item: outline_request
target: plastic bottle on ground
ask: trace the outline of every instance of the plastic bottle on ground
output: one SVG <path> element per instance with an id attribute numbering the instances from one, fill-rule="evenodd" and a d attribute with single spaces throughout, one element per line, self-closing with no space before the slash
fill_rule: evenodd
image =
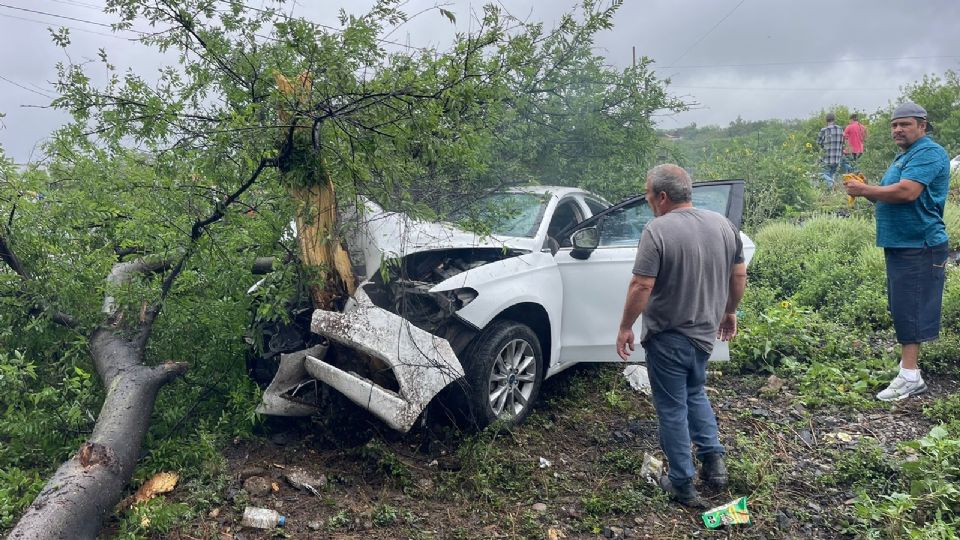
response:
<path id="1" fill-rule="evenodd" d="M 284 526 L 286 518 L 274 510 L 249 506 L 244 509 L 241 525 L 245 527 L 263 529 L 270 529 Z"/>

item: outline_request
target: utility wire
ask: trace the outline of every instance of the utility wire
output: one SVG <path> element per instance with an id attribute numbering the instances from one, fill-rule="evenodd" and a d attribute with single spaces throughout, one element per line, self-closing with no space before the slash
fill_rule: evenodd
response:
<path id="1" fill-rule="evenodd" d="M 5 77 L 0 74 L 0 79 L 10 84 L 49 99 L 54 99 L 54 97 L 47 94 L 41 91 L 34 89 L 30 88 Z"/>
<path id="2" fill-rule="evenodd" d="M 679 56 L 671 63 L 675 64 L 694 48 L 714 30 L 735 12 L 746 0 L 741 0 L 736 6 L 725 15 L 706 32 L 703 34 Z"/>
<path id="3" fill-rule="evenodd" d="M 47 0 L 49 1 L 66 5 L 82 7 L 97 10 L 103 12 L 104 6 L 100 6 L 77 1 L 65 0 Z"/>
<path id="4" fill-rule="evenodd" d="M 287 20 L 292 20 L 295 18 L 275 10 L 268 10 L 251 6 L 240 2 L 234 2 L 230 0 L 218 0 L 224 4 L 238 4 L 245 8 L 256 12 L 273 14 Z M 380 38 L 375 38 L 376 41 L 390 44 L 414 50 L 418 50 L 426 52 L 432 50 L 425 47 L 418 47 L 396 41 Z M 339 33 L 343 33 L 344 29 L 319 23 L 305 19 L 301 19 L 305 22 L 313 26 Z"/>
<path id="5" fill-rule="evenodd" d="M 660 66 L 661 69 L 693 69 L 729 67 L 765 67 L 813 64 L 850 63 L 884 61 L 917 60 L 960 58 L 960 55 L 938 55 L 936 56 L 913 56 L 857 59 L 817 60 L 802 61 L 804 60 L 792 61 L 753 63 L 730 64 L 709 64 Z"/>
<path id="6" fill-rule="evenodd" d="M 112 28 L 111 25 L 94 21 L 61 15 L 42 11 L 19 7 L 9 5 L 0 3 L 0 7 L 3 7 L 9 9 L 37 14 L 43 15 L 56 18 L 86 23 L 108 28 Z"/>
<path id="7" fill-rule="evenodd" d="M 668 88 L 685 89 L 721 90 L 752 91 L 776 91 L 780 92 L 787 91 L 807 91 L 830 92 L 838 91 L 845 92 L 857 92 L 864 91 L 881 92 L 879 91 L 887 92 L 899 90 L 896 88 L 866 88 L 862 87 L 850 88 L 808 88 L 786 87 L 738 87 L 716 86 L 693 86 L 675 85 L 671 84 Z"/>
<path id="8" fill-rule="evenodd" d="M 68 28 L 79 31 L 97 35 L 109 37 L 126 41 L 131 41 L 135 38 L 126 38 L 113 34 L 109 34 L 79 27 L 62 24 L 57 24 L 57 26 Z M 5 17 L 13 19 L 36 23 L 49 26 L 54 23 L 48 21 L 44 21 L 8 14 L 0 13 L 0 17 Z M 129 30 L 133 33 L 137 31 Z"/>

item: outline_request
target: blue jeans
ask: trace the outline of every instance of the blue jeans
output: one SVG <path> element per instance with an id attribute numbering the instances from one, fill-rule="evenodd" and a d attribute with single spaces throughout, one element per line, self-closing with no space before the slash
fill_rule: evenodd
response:
<path id="1" fill-rule="evenodd" d="M 677 332 L 667 331 L 652 336 L 643 344 L 654 403 L 658 415 L 660 443 L 669 463 L 669 478 L 675 487 L 682 487 L 692 481 L 696 471 L 691 454 L 691 441 L 697 446 L 697 454 L 700 459 L 709 454 L 724 454 L 725 450 L 719 441 L 716 418 L 705 392 L 706 364 L 710 354 L 698 348 L 685 336 Z"/>
<path id="2" fill-rule="evenodd" d="M 839 163 L 835 164 L 824 164 L 821 175 L 824 182 L 828 188 L 832 188 L 834 184 L 834 177 L 839 167 Z"/>

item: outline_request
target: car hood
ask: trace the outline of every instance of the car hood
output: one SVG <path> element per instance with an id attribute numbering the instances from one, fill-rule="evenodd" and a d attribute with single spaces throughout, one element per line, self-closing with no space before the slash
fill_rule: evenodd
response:
<path id="1" fill-rule="evenodd" d="M 363 264 L 363 277 L 367 279 L 380 268 L 382 261 L 420 252 L 461 248 L 491 248 L 529 252 L 539 249 L 535 239 L 492 235 L 484 236 L 464 230 L 446 222 L 429 222 L 415 219 L 404 213 L 385 211 L 374 203 L 367 201 L 363 212 L 356 217 L 351 217 L 353 234 L 349 235 L 348 246 L 355 257 L 361 257 Z"/>

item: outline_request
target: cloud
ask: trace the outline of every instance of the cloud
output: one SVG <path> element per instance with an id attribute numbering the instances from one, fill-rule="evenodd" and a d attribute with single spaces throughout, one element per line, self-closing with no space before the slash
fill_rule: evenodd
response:
<path id="1" fill-rule="evenodd" d="M 626 67 L 631 62 L 633 46 L 639 54 L 653 58 L 659 75 L 671 78 L 673 93 L 699 101 L 699 108 L 659 120 L 663 126 L 712 123 L 723 125 L 735 119 L 798 118 L 838 105 L 871 112 L 896 99 L 902 87 L 930 74 L 941 74 L 948 69 L 960 70 L 960 0 L 929 0 L 910 2 L 899 0 L 683 0 L 626 0 L 616 15 L 614 28 L 597 36 L 596 47 L 613 66 Z M 73 62 L 95 59 L 98 47 L 106 48 L 115 64 L 145 73 L 176 59 L 104 34 L 110 30 L 94 25 L 0 8 L 0 76 L 35 91 L 51 92 L 56 62 L 66 60 L 63 52 L 52 45 L 46 25 L 68 24 L 77 27 L 69 53 Z M 30 158 L 34 146 L 68 118 L 62 112 L 20 106 L 48 104 L 47 98 L 0 79 L 0 112 L 8 113 L 0 137 L 7 154 L 22 162 Z M 471 16 L 483 3 L 457 0 L 445 6 L 458 17 L 453 26 L 437 10 L 429 10 L 397 30 L 390 39 L 416 46 L 445 45 L 457 31 L 466 31 L 477 23 Z M 578 4 L 575 0 L 500 0 L 512 14 L 554 26 L 562 14 Z M 95 0 L 67 3 L 50 0 L 17 1 L 18 6 L 106 24 L 111 17 L 89 7 Z M 320 23 L 336 25 L 337 11 L 327 2 L 301 1 L 285 7 Z M 435 0 L 411 0 L 404 5 L 410 14 L 435 6 Z M 373 0 L 342 2 L 353 13 L 361 13 Z M 22 18 L 48 21 L 39 24 Z"/>

